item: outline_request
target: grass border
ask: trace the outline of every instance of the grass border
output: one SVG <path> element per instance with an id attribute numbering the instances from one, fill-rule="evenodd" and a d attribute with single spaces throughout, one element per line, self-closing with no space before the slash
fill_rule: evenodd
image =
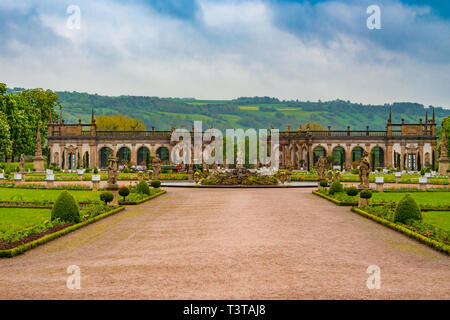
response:
<path id="1" fill-rule="evenodd" d="M 356 206 L 359 204 L 356 202 L 350 202 L 340 201 L 338 200 L 323 194 L 315 190 L 313 190 L 312 193 L 318 196 L 330 201 L 339 206 Z"/>
<path id="2" fill-rule="evenodd" d="M 64 229 L 30 242 L 11 249 L 5 250 L 0 250 L 0 258 L 11 258 L 24 252 L 55 239 L 65 235 L 71 232 L 79 229 L 85 226 L 107 217 L 124 210 L 126 208 L 122 205 L 121 207 L 114 209 L 102 214 L 82 222 L 68 227 Z"/>
<path id="3" fill-rule="evenodd" d="M 119 205 L 138 205 L 155 198 L 168 192 L 165 190 L 159 190 L 158 192 L 154 194 L 140 200 L 132 201 L 119 201 Z"/>
<path id="4" fill-rule="evenodd" d="M 353 206 L 350 210 L 364 217 L 372 220 L 394 230 L 402 233 L 409 237 L 414 239 L 435 249 L 448 255 L 450 255 L 450 246 L 432 239 L 426 237 L 407 228 L 397 224 L 385 219 L 369 213 Z"/>

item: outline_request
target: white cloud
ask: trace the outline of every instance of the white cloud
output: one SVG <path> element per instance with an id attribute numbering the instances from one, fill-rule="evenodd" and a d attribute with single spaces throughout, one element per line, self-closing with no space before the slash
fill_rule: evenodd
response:
<path id="1" fill-rule="evenodd" d="M 274 19 L 273 7 L 262 1 L 234 1 L 220 2 L 204 0 L 200 2 L 200 11 L 195 21 L 179 19 L 158 13 L 150 8 L 142 5 L 122 5 L 108 1 L 80 1 L 82 16 L 81 31 L 67 30 L 65 7 L 49 9 L 44 5 L 38 10 L 43 26 L 54 31 L 55 39 L 44 46 L 32 46 L 17 39 L 8 44 L 8 49 L 16 54 L 0 61 L 1 78 L 10 86 L 43 87 L 58 90 L 76 90 L 112 95 L 126 94 L 210 98 L 217 99 L 244 96 L 267 95 L 290 99 L 312 100 L 337 98 L 368 103 L 382 103 L 396 101 L 412 101 L 449 107 L 450 94 L 445 87 L 449 82 L 450 67 L 448 63 L 436 64 L 418 59 L 406 53 L 392 51 L 354 34 L 336 31 L 333 37 L 324 42 L 303 38 L 278 26 Z M 325 14 L 350 26 L 361 19 L 351 5 L 335 4 L 328 7 Z M 399 19 L 409 19 L 411 13 L 403 12 L 399 5 Z"/>

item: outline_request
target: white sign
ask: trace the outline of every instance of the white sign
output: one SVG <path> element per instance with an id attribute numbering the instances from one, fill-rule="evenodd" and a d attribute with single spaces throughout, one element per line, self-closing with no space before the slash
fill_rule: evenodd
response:
<path id="1" fill-rule="evenodd" d="M 100 175 L 92 175 L 92 181 L 97 182 L 101 181 L 101 179 Z"/>
<path id="2" fill-rule="evenodd" d="M 0 180 L 3 180 L 4 178 L 4 174 L 2 173 L 0 173 Z"/>
<path id="3" fill-rule="evenodd" d="M 46 180 L 49 181 L 54 181 L 55 180 L 54 175 L 55 174 L 46 174 Z"/>
<path id="4" fill-rule="evenodd" d="M 386 169 L 383 169 L 384 174 L 385 173 L 388 173 L 389 171 L 389 170 L 385 168 Z"/>
<path id="5" fill-rule="evenodd" d="M 427 174 L 426 172 L 424 176 L 427 178 L 431 178 L 431 173 L 427 172 Z"/>
<path id="6" fill-rule="evenodd" d="M 401 172 L 395 172 L 395 177 L 397 178 L 401 178 L 402 174 Z"/>
<path id="7" fill-rule="evenodd" d="M 46 169 L 46 174 L 48 175 L 49 174 L 53 174 L 53 170 L 50 169 Z"/>
<path id="8" fill-rule="evenodd" d="M 79 170 L 77 170 L 78 175 L 83 175 L 85 170 L 83 169 Z"/>
<path id="9" fill-rule="evenodd" d="M 428 179 L 426 177 L 423 177 L 419 178 L 419 183 L 422 184 L 427 184 L 428 183 Z"/>
<path id="10" fill-rule="evenodd" d="M 333 166 L 333 169 L 336 170 L 340 170 L 341 168 L 341 166 L 340 165 L 337 165 Z"/>
<path id="11" fill-rule="evenodd" d="M 19 173 L 15 173 L 14 176 L 14 180 L 18 181 L 22 180 L 22 175 Z"/>
<path id="12" fill-rule="evenodd" d="M 379 184 L 384 184 L 384 177 L 376 177 L 375 180 L 376 183 Z"/>

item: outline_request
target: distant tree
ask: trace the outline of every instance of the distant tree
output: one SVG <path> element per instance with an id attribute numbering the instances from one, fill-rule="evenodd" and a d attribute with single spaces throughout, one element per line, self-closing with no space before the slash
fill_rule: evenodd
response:
<path id="1" fill-rule="evenodd" d="M 126 131 L 133 131 L 131 130 L 140 131 L 146 131 L 146 126 L 142 120 L 128 117 L 126 116 L 121 115 L 117 116 L 98 116 L 96 119 L 97 129 L 100 130 L 113 131 L 111 130 Z"/>

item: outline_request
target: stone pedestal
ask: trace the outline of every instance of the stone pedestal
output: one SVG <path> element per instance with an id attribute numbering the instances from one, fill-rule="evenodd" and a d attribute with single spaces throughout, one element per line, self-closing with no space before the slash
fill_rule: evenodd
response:
<path id="1" fill-rule="evenodd" d="M 379 192 L 383 192 L 384 190 L 384 183 L 377 183 L 376 186 L 376 190 Z"/>
<path id="2" fill-rule="evenodd" d="M 379 192 L 383 192 L 384 190 L 384 177 L 376 177 L 375 184 L 376 182 L 376 190 Z"/>
<path id="3" fill-rule="evenodd" d="M 97 191 L 99 189 L 100 181 L 92 181 L 92 189 L 93 191 Z"/>
<path id="4" fill-rule="evenodd" d="M 428 179 L 426 177 L 423 177 L 419 178 L 419 190 L 424 191 L 428 190 L 427 189 Z"/>
<path id="5" fill-rule="evenodd" d="M 41 173 L 45 172 L 45 158 L 41 156 L 38 156 L 33 158 L 33 167 L 37 173 Z"/>
<path id="6" fill-rule="evenodd" d="M 111 185 L 113 184 L 108 184 L 106 188 L 106 190 L 112 193 L 114 197 L 110 204 L 113 206 L 119 205 L 119 195 L 118 193 L 119 187 L 117 184 Z"/>
<path id="7" fill-rule="evenodd" d="M 51 189 L 56 187 L 55 186 L 55 185 L 53 180 L 47 180 L 47 188 Z"/>
<path id="8" fill-rule="evenodd" d="M 137 175 L 138 179 L 139 182 L 143 181 L 143 177 L 144 179 L 143 173 L 139 171 Z"/>
<path id="9" fill-rule="evenodd" d="M 362 207 L 367 206 L 369 205 L 370 199 L 366 199 L 360 198 L 359 199 L 358 207 Z"/>
<path id="10" fill-rule="evenodd" d="M 447 175 L 447 170 L 450 169 L 450 159 L 447 157 L 443 158 L 442 156 L 439 160 L 439 168 L 438 173 L 441 175 Z"/>
<path id="11" fill-rule="evenodd" d="M 25 173 L 15 173 L 14 176 L 14 185 L 16 186 L 20 186 L 20 185 L 25 183 Z"/>

